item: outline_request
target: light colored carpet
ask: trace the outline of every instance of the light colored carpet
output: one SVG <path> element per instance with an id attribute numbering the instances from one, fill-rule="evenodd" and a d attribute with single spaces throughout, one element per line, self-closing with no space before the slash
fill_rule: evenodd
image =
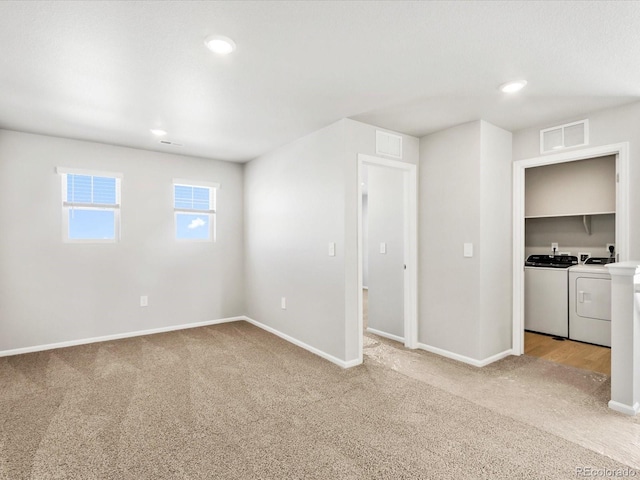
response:
<path id="1" fill-rule="evenodd" d="M 608 408 L 611 387 L 609 376 L 529 356 L 511 356 L 482 368 L 478 368 L 421 350 L 408 350 L 397 342 L 368 334 L 365 337 L 365 354 L 368 362 L 374 362 L 481 406 L 605 455 L 634 468 L 640 469 L 640 416 L 632 417 L 618 413 Z"/>
<path id="2" fill-rule="evenodd" d="M 368 479 L 521 479 L 575 479 L 577 467 L 624 469 L 621 463 L 537 428 L 400 373 L 369 357 L 364 365 L 346 371 L 245 322 L 227 324 L 50 351 L 0 359 L 0 479 L 30 479 Z"/>

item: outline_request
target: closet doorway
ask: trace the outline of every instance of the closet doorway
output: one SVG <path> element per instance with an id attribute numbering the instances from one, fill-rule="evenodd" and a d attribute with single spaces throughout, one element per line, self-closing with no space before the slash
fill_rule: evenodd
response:
<path id="1" fill-rule="evenodd" d="M 628 143 L 617 144 L 591 148 L 524 160 L 514 162 L 513 183 L 514 187 L 513 240 L 513 354 L 525 354 L 525 262 L 527 250 L 525 242 L 525 219 L 526 215 L 525 202 L 526 193 L 525 182 L 526 169 L 603 157 L 611 155 L 615 157 L 615 241 L 616 261 L 628 261 L 629 231 L 628 204 Z M 589 227 L 585 219 L 585 229 Z M 560 247 L 558 253 L 563 252 Z"/>

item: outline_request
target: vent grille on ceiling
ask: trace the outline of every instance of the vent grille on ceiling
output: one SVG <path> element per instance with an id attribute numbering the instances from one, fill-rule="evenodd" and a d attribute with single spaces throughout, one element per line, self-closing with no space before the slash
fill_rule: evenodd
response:
<path id="1" fill-rule="evenodd" d="M 376 154 L 384 155 L 396 158 L 402 158 L 402 136 L 376 130 Z"/>
<path id="2" fill-rule="evenodd" d="M 182 144 L 181 144 L 165 140 L 160 140 L 160 142 L 158 143 L 165 145 L 178 147 L 182 147 L 184 145 Z"/>
<path id="3" fill-rule="evenodd" d="M 587 145 L 589 140 L 589 126 L 588 119 L 540 130 L 540 152 L 543 153 L 555 152 L 563 149 Z"/>

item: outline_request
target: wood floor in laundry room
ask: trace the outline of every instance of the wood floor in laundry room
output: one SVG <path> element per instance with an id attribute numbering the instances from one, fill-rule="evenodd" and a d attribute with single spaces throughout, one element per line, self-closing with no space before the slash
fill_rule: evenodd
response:
<path id="1" fill-rule="evenodd" d="M 557 340 L 551 336 L 539 334 L 531 332 L 525 332 L 525 354 L 562 364 L 606 374 L 611 375 L 611 352 L 610 348 L 569 340 Z"/>

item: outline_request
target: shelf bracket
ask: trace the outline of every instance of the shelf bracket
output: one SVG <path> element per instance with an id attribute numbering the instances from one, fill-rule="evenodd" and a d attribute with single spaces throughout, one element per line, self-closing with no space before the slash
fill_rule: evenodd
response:
<path id="1" fill-rule="evenodd" d="M 585 230 L 588 235 L 591 235 L 591 215 L 583 215 L 583 223 Z"/>

